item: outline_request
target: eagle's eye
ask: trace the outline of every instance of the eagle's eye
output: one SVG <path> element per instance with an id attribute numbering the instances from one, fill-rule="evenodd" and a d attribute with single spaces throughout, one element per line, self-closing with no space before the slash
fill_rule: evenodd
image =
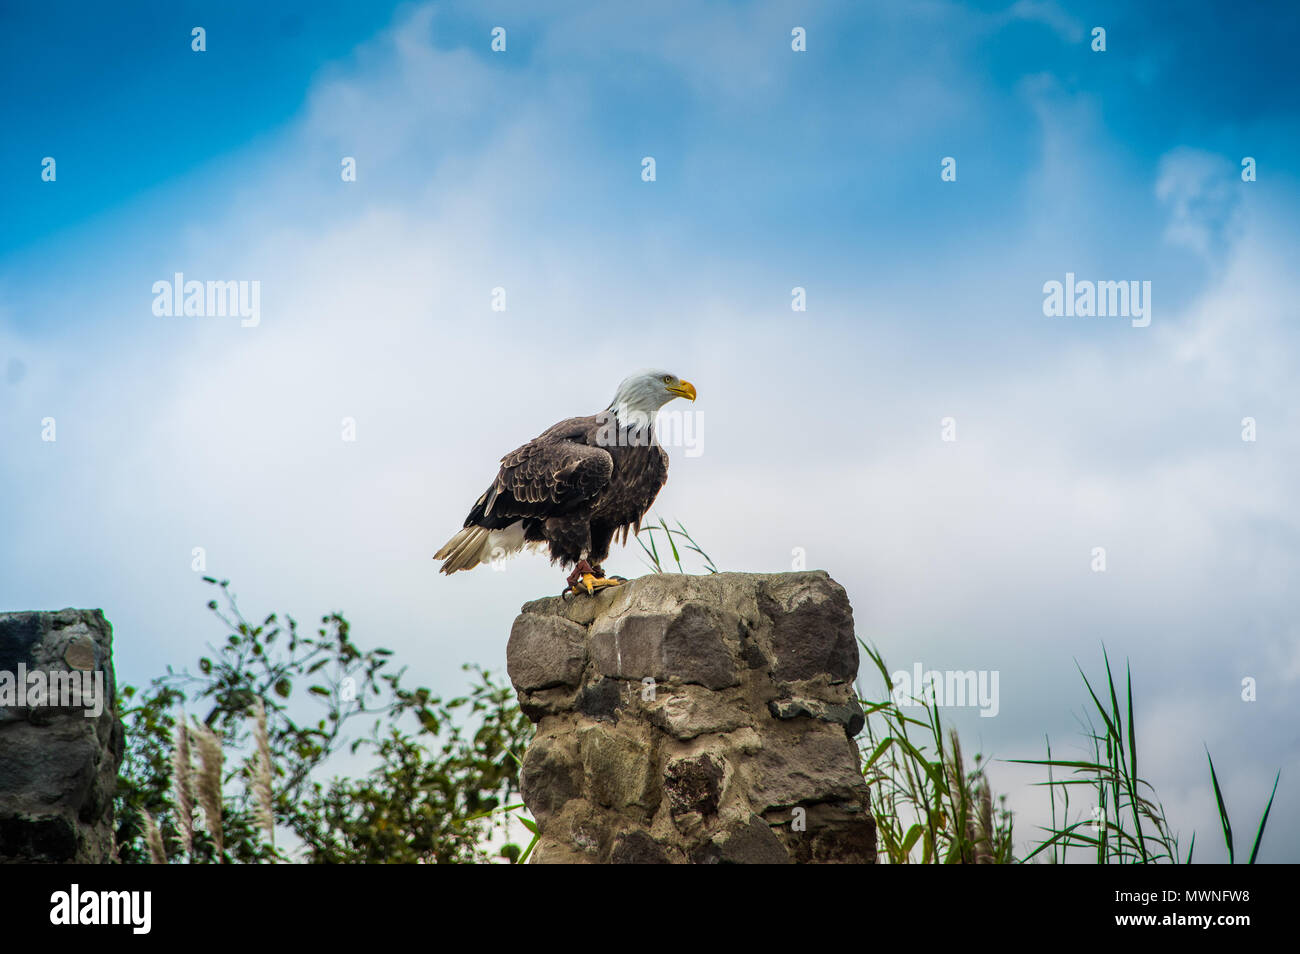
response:
<path id="1" fill-rule="evenodd" d="M 663 383 L 668 384 L 672 383 L 672 377 L 669 375 L 665 375 L 663 378 Z"/>

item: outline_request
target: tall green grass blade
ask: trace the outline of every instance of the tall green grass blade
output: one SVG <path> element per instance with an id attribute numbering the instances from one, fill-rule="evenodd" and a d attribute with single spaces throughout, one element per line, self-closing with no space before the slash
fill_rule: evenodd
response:
<path id="1" fill-rule="evenodd" d="M 679 572 L 682 570 L 680 555 L 673 540 L 673 533 L 664 519 L 660 516 L 659 521 L 660 525 L 663 529 L 674 560 L 678 566 Z"/>
<path id="2" fill-rule="evenodd" d="M 1130 769 L 1126 779 L 1140 854 L 1145 863 L 1148 858 L 1139 810 L 1141 802 L 1137 794 L 1138 767 L 1132 687 L 1131 668 L 1126 659 L 1128 733 Z"/>
<path id="3" fill-rule="evenodd" d="M 1231 827 L 1227 811 L 1210 754 L 1207 748 L 1207 758 L 1209 762 L 1213 786 L 1228 852 L 1230 864 L 1234 862 L 1234 853 Z"/>
<path id="4" fill-rule="evenodd" d="M 894 742 L 893 737 L 886 737 L 875 749 L 873 753 L 864 766 L 864 772 L 873 767 L 880 758 L 890 747 Z"/>
<path id="5" fill-rule="evenodd" d="M 1052 767 L 1049 763 L 1048 770 L 1048 781 L 1051 812 L 1052 830 L 1057 830 L 1056 791 L 1055 781 Z M 1048 761 L 1051 762 L 1051 753 L 1050 738 L 1045 735 L 1045 742 Z M 1060 863 L 1064 857 L 1058 858 L 1056 846 L 1053 845 L 1052 856 L 1053 863 Z M 1064 845 L 1061 850 L 1064 851 Z"/>
<path id="6" fill-rule="evenodd" d="M 521 855 L 518 862 L 521 864 L 526 863 L 540 839 L 540 835 L 535 833 L 533 837 L 528 845 Z"/>
<path id="7" fill-rule="evenodd" d="M 924 833 L 924 828 L 918 823 L 914 823 L 908 831 L 901 845 L 901 853 L 903 857 L 909 856 L 916 843 Z"/>
<path id="8" fill-rule="evenodd" d="M 1053 833 L 1050 837 L 1022 859 L 1022 863 L 1026 863 L 1043 851 L 1065 840 L 1078 837 L 1084 845 L 1096 844 L 1096 839 L 1085 835 L 1076 835 L 1077 830 L 1084 826 L 1093 824 L 1091 819 L 1079 821 Z"/>
<path id="9" fill-rule="evenodd" d="M 1248 863 L 1255 864 L 1268 816 L 1269 816 L 1280 778 L 1280 770 L 1277 774 L 1271 795 L 1264 814 L 1261 819 L 1260 825 L 1257 834 Z"/>

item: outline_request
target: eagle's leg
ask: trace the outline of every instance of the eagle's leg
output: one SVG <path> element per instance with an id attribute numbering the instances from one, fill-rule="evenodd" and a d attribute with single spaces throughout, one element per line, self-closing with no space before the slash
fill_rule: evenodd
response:
<path id="1" fill-rule="evenodd" d="M 570 588 L 575 587 L 579 580 L 583 574 L 593 574 L 593 569 L 587 561 L 583 560 L 579 560 L 571 574 L 567 577 L 566 582 Z"/>
<path id="2" fill-rule="evenodd" d="M 574 569 L 566 579 L 566 588 L 562 591 L 561 596 L 576 594 L 585 588 L 579 582 L 584 576 L 592 577 L 592 568 L 586 560 L 579 560 Z M 590 588 L 586 592 L 591 593 Z"/>

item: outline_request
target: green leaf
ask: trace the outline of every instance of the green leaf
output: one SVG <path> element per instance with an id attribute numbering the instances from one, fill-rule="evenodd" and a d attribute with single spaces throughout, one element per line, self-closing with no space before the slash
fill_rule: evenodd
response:
<path id="1" fill-rule="evenodd" d="M 1213 786 L 1228 853 L 1230 864 L 1234 863 L 1234 854 L 1232 832 L 1227 810 L 1217 778 L 1211 757 L 1207 748 L 1207 758 L 1209 762 Z"/>
<path id="2" fill-rule="evenodd" d="M 1249 860 L 1248 864 L 1255 864 L 1268 816 L 1269 816 L 1280 778 L 1280 769 L 1275 779 L 1275 783 L 1269 801 L 1263 814 Z"/>

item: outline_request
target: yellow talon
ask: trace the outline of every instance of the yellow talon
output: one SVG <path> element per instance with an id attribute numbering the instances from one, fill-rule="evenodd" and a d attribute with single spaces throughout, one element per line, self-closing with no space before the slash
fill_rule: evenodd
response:
<path id="1" fill-rule="evenodd" d="M 620 577 L 597 578 L 594 574 L 584 573 L 573 586 L 571 592 L 575 593 L 585 590 L 588 595 L 593 595 L 597 589 L 620 585 L 627 581 Z"/>

